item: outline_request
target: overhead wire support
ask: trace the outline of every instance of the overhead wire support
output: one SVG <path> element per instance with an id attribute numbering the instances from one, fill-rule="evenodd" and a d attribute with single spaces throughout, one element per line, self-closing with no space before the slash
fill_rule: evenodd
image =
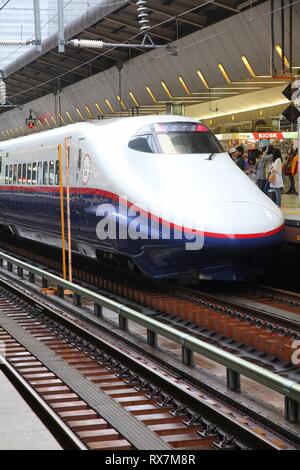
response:
<path id="1" fill-rule="evenodd" d="M 7 93 L 6 84 L 4 80 L 4 75 L 2 70 L 0 70 L 0 108 L 16 108 L 17 106 L 12 104 L 7 98 Z"/>
<path id="2" fill-rule="evenodd" d="M 65 43 L 64 22 L 64 7 L 63 0 L 57 0 L 58 23 L 58 52 L 60 53 L 64 53 L 65 51 Z"/>
<path id="3" fill-rule="evenodd" d="M 143 34 L 143 38 L 141 43 L 108 43 L 101 40 L 77 39 L 73 39 L 64 43 L 79 48 L 92 48 L 96 49 L 111 48 L 122 48 L 131 49 L 136 48 L 149 50 L 162 48 L 167 50 L 170 55 L 177 55 L 177 48 L 169 44 L 165 45 L 161 45 L 155 44 L 151 37 L 149 32 L 151 28 L 150 24 L 149 15 L 149 11 L 147 7 L 147 0 L 137 0 L 136 5 L 137 5 L 138 21 L 140 26 L 140 30 Z"/>
<path id="4" fill-rule="evenodd" d="M 136 4 L 137 6 L 138 17 L 138 21 L 140 25 L 140 31 L 145 32 L 149 31 L 150 27 L 149 15 L 149 11 L 146 5 L 147 5 L 147 0 L 137 0 Z"/>
<path id="5" fill-rule="evenodd" d="M 34 10 L 34 16 L 35 36 L 35 44 L 37 48 L 38 52 L 42 52 L 42 45 L 41 22 L 40 4 L 40 0 L 33 0 Z"/>
<path id="6" fill-rule="evenodd" d="M 6 105 L 7 100 L 7 96 L 6 85 L 4 81 L 4 78 L 3 73 L 4 72 L 0 71 L 0 104 L 1 106 Z"/>
<path id="7" fill-rule="evenodd" d="M 92 48 L 96 49 L 111 48 L 125 48 L 129 49 L 133 48 L 148 49 L 155 49 L 162 48 L 167 49 L 171 54 L 176 53 L 176 48 L 168 44 L 166 45 L 158 45 L 154 44 L 154 43 L 150 37 L 148 39 L 150 40 L 148 44 L 145 36 L 142 43 L 109 43 L 99 40 L 77 39 L 67 41 L 66 44 L 71 45 L 77 48 Z"/>
<path id="8" fill-rule="evenodd" d="M 36 40 L 22 40 L 4 39 L 0 39 L 0 46 L 18 46 L 16 47 L 32 45 L 34 46 L 38 44 L 37 43 Z"/>

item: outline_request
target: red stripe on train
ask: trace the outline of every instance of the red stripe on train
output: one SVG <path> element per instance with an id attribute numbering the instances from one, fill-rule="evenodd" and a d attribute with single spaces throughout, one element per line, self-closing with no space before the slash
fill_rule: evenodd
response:
<path id="1" fill-rule="evenodd" d="M 284 224 L 270 231 L 251 234 L 226 234 L 210 232 L 206 232 L 181 226 L 167 221 L 149 212 L 145 211 L 134 204 L 124 199 L 120 196 L 114 193 L 98 188 L 91 188 L 83 187 L 79 188 L 71 187 L 70 189 L 71 193 L 86 195 L 97 195 L 111 200 L 123 202 L 125 204 L 129 207 L 134 208 L 141 213 L 150 218 L 167 226 L 180 231 L 184 231 L 192 234 L 214 238 L 243 239 L 251 239 L 268 237 L 280 233 L 284 228 Z M 41 186 L 5 185 L 0 187 L 1 191 L 9 190 L 18 192 L 59 193 L 59 186 Z"/>

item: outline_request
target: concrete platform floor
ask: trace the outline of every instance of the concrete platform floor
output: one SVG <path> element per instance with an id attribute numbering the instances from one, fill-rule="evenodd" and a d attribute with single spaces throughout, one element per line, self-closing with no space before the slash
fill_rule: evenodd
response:
<path id="1" fill-rule="evenodd" d="M 282 198 L 282 211 L 284 216 L 286 220 L 300 220 L 300 200 L 298 195 L 284 195 L 283 193 Z"/>
<path id="2" fill-rule="evenodd" d="M 297 196 L 293 194 L 283 194 L 282 197 L 282 208 L 284 215 L 286 212 L 288 216 L 290 211 L 292 213 L 296 212 L 300 215 L 300 201 L 299 196 Z"/>
<path id="3" fill-rule="evenodd" d="M 60 450 L 61 447 L 39 419 L 23 399 L 0 369 L 0 450 Z"/>

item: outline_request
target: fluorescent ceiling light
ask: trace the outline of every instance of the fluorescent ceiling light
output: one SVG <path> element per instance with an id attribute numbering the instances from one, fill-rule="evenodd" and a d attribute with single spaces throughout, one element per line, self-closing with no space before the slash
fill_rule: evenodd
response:
<path id="1" fill-rule="evenodd" d="M 218 65 L 218 67 L 222 74 L 224 78 L 228 83 L 232 83 L 232 82 L 229 76 L 224 67 L 220 62 Z"/>
<path id="2" fill-rule="evenodd" d="M 210 88 L 207 81 L 200 70 L 198 68 L 197 73 L 197 74 L 201 81 L 205 87 L 205 88 L 209 89 Z"/>
<path id="3" fill-rule="evenodd" d="M 284 60 L 284 64 L 286 68 L 289 68 L 290 66 L 289 62 L 285 55 L 283 56 L 282 46 L 281 48 L 280 44 L 277 44 L 275 47 L 276 50 L 278 54 L 281 59 L 283 58 Z"/>
<path id="4" fill-rule="evenodd" d="M 254 78 L 256 77 L 256 75 L 253 69 L 246 56 L 244 55 L 242 56 L 241 57 L 241 58 L 243 62 L 251 77 Z"/>
<path id="5" fill-rule="evenodd" d="M 165 91 L 167 95 L 170 99 L 172 99 L 172 95 L 167 85 L 164 81 L 161 81 L 161 84 Z"/>
<path id="6" fill-rule="evenodd" d="M 139 107 L 140 106 L 139 103 L 136 98 L 132 91 L 130 91 L 129 94 L 132 100 L 136 107 Z"/>
<path id="7" fill-rule="evenodd" d="M 146 86 L 146 89 L 151 98 L 154 103 L 157 103 L 157 100 L 150 87 L 148 86 Z"/>
<path id="8" fill-rule="evenodd" d="M 185 92 L 188 94 L 186 95 L 190 95 L 191 93 L 189 89 L 182 76 L 179 76 L 178 79 Z"/>

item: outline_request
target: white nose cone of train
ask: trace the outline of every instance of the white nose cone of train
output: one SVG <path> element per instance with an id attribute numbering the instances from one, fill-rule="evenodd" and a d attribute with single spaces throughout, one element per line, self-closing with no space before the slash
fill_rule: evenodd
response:
<path id="1" fill-rule="evenodd" d="M 211 207 L 209 213 L 207 214 L 205 231 L 212 231 L 218 234 L 235 235 L 261 235 L 269 233 L 283 225 L 284 219 L 280 210 L 270 200 L 270 204 L 266 205 L 260 205 L 255 203 L 239 202 L 223 202 Z"/>
<path id="2" fill-rule="evenodd" d="M 156 198 L 161 197 L 156 203 L 157 207 L 167 214 L 172 206 L 172 221 L 176 224 L 204 232 L 229 235 L 247 235 L 266 234 L 280 228 L 285 222 L 281 211 L 237 166 L 228 156 L 223 154 L 215 157 L 211 162 L 202 157 L 193 156 L 187 157 L 185 162 L 179 160 L 173 161 L 168 170 L 171 175 L 167 179 L 167 172 L 165 167 L 160 166 L 161 176 L 165 169 L 164 183 L 157 193 Z"/>

